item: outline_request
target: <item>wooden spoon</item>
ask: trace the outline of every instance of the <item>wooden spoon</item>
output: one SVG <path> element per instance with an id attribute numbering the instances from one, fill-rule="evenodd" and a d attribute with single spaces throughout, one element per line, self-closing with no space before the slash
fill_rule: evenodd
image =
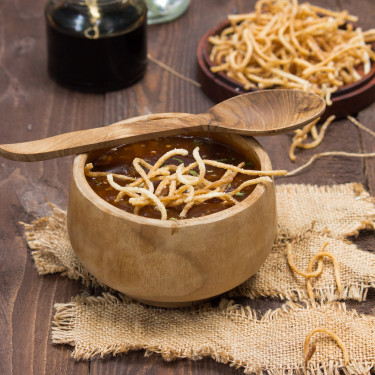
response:
<path id="1" fill-rule="evenodd" d="M 115 146 L 125 143 L 171 135 L 201 131 L 216 132 L 227 132 L 251 136 L 261 136 L 285 133 L 301 127 L 321 116 L 325 109 L 325 101 L 316 94 L 295 90 L 276 89 L 253 92 L 237 96 L 220 103 L 211 108 L 209 113 L 195 115 L 181 113 L 157 114 L 138 117 L 115 123 L 109 126 L 67 133 L 39 140 L 21 143 L 0 145 L 0 155 L 11 160 L 22 161 L 37 161 L 55 158 Z"/>

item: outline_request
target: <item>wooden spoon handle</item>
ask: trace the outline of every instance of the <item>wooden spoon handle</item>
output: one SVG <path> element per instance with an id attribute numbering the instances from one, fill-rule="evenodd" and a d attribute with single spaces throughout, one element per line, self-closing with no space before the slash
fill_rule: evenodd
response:
<path id="1" fill-rule="evenodd" d="M 67 133 L 39 140 L 20 143 L 0 145 L 0 155 L 5 158 L 18 161 L 38 161 L 91 151 L 103 148 L 112 147 L 129 142 L 134 142 L 141 139 L 156 138 L 160 136 L 166 136 L 207 129 L 207 125 L 210 121 L 210 114 L 205 114 L 197 115 L 181 113 L 165 113 L 137 117 L 115 123 L 109 126 Z"/>

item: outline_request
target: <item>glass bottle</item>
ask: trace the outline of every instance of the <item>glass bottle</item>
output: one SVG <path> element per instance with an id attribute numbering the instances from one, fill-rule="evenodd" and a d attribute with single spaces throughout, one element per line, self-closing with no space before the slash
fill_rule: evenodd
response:
<path id="1" fill-rule="evenodd" d="M 45 8 L 47 35 L 48 72 L 51 78 L 58 83 L 69 88 L 84 91 L 102 92 L 120 89 L 131 85 L 143 77 L 147 63 L 147 42 L 146 37 L 147 15 L 147 7 L 144 0 L 49 0 Z"/>
<path id="2" fill-rule="evenodd" d="M 147 5 L 148 9 L 148 25 L 163 23 L 172 21 L 181 16 L 188 8 L 190 4 L 190 0 L 146 0 Z"/>

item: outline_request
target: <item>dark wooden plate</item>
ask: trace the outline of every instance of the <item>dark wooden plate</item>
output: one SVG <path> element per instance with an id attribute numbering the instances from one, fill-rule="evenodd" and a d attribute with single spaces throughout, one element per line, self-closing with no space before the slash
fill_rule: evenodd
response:
<path id="1" fill-rule="evenodd" d="M 209 55 L 212 47 L 208 41 L 209 37 L 220 33 L 225 28 L 231 23 L 227 20 L 222 22 L 207 32 L 200 41 L 197 50 L 197 60 L 198 66 L 197 73 L 197 77 L 206 95 L 216 102 L 220 102 L 236 95 L 242 94 L 256 89 L 247 90 L 239 83 L 228 77 L 222 72 L 212 73 L 210 67 L 213 65 L 209 58 Z M 365 108 L 375 101 L 375 65 L 373 62 L 370 72 L 359 80 L 351 84 L 340 87 L 331 97 L 332 105 L 327 107 L 323 119 L 333 114 L 338 118 L 342 118 L 356 113 Z"/>

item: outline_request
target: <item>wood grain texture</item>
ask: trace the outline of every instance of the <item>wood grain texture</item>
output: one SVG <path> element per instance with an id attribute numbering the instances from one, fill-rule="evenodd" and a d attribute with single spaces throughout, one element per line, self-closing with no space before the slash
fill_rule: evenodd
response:
<path id="1" fill-rule="evenodd" d="M 257 185 L 252 193 L 242 202 L 217 213 L 196 218 L 176 221 L 151 219 L 125 212 L 100 198 L 88 184 L 84 171 L 85 165 L 92 160 L 91 154 L 80 154 L 74 160 L 73 177 L 69 196 L 68 217 L 68 230 L 70 241 L 77 257 L 86 269 L 100 281 L 132 298 L 151 305 L 166 307 L 177 307 L 188 306 L 213 297 L 232 289 L 245 281 L 258 270 L 265 260 L 271 249 L 276 236 L 277 222 L 274 184 L 270 182 Z M 258 169 L 265 171 L 272 168 L 269 158 L 260 144 L 252 138 L 223 133 L 219 134 L 211 133 L 212 138 L 233 148 L 243 155 L 246 160 L 253 160 Z M 252 230 L 243 230 L 244 224 Z"/>
<path id="2" fill-rule="evenodd" d="M 0 145 L 0 155 L 7 159 L 21 161 L 38 161 L 51 159 L 116 146 L 128 142 L 133 142 L 163 136 L 168 136 L 193 131 L 204 130 L 204 126 L 210 121 L 209 116 L 201 116 L 185 114 L 168 113 L 166 114 L 146 115 L 124 120 L 106 127 L 100 127 L 61 134 L 51 137 L 33 141 L 11 144 Z"/>
<path id="3" fill-rule="evenodd" d="M 286 90 L 276 89 L 252 92 L 234 97 L 221 102 L 209 110 L 214 122 L 210 122 L 210 130 L 215 130 L 214 127 L 218 126 L 220 130 L 237 134 L 257 136 L 272 136 L 278 134 L 287 133 L 309 123 L 322 115 L 326 108 L 325 101 L 315 94 L 305 92 L 298 90 Z"/>
<path id="4" fill-rule="evenodd" d="M 363 160 L 363 164 L 365 176 L 365 182 L 370 192 L 375 196 L 375 158 Z M 374 27 L 374 20 L 373 16 L 375 13 L 375 2 L 369 2 L 366 6 L 366 11 L 360 13 L 358 23 L 360 25 L 365 29 L 372 28 Z M 372 105 L 361 112 L 357 114 L 357 119 L 364 125 L 374 131 L 375 131 L 375 104 Z M 362 131 L 360 131 L 361 135 L 361 148 L 362 152 L 375 152 L 375 142 L 373 137 Z M 354 0 L 346 0 L 345 2 L 341 1 L 341 6 L 350 11 L 355 12 L 358 6 Z"/>
<path id="5" fill-rule="evenodd" d="M 55 302 L 65 302 L 83 290 L 82 285 L 57 276 L 37 277 L 18 221 L 30 222 L 34 217 L 48 215 L 47 199 L 66 209 L 72 165 L 72 157 L 30 164 L 25 164 L 4 160 L 0 161 L 0 344 L 0 373 L 5 375 L 22 374 L 44 375 L 57 374 L 71 375 L 153 374 L 184 375 L 243 374 L 243 370 L 237 370 L 209 359 L 197 361 L 184 360 L 167 363 L 158 356 L 144 357 L 144 351 L 132 352 L 112 359 L 77 362 L 70 357 L 70 347 L 52 345 L 50 341 L 50 327 L 52 307 Z M 149 61 L 145 79 L 128 89 L 101 95 L 81 94 L 58 87 L 47 77 L 43 12 L 44 0 L 24 1 L 0 0 L 0 143 L 12 143 L 36 139 L 63 133 L 106 125 L 131 117 L 153 113 L 173 112 L 204 113 L 215 104 L 199 88 L 179 79 Z M 148 48 L 151 54 L 187 77 L 196 79 L 196 48 L 204 33 L 225 18 L 227 14 L 251 11 L 256 0 L 192 0 L 188 12 L 175 22 L 149 27 Z M 298 151 L 296 163 L 289 162 L 287 154 L 291 135 L 282 135 L 260 140 L 270 155 L 274 168 L 292 169 L 308 159 L 313 153 L 334 150 L 345 150 L 351 152 L 374 151 L 374 140 L 345 120 L 332 124 L 323 143 L 315 150 Z M 277 179 L 277 183 L 295 183 L 328 184 L 358 181 L 364 183 L 375 196 L 375 172 L 374 161 L 331 157 L 319 160 L 302 174 L 289 178 Z M 366 29 L 374 26 L 375 1 L 369 0 L 310 0 L 315 4 L 338 10 L 344 7 L 359 16 L 359 23 Z M 264 313 L 269 308 L 275 308 L 281 304 L 276 300 L 258 299 L 251 301 L 241 301 Z M 362 313 L 372 313 L 375 303 L 375 292 L 371 290 L 365 303 L 348 303 Z M 358 114 L 358 120 L 374 130 L 375 109 L 374 104 Z M 374 231 L 360 235 L 355 241 L 365 250 L 375 251 Z"/>
<path id="6" fill-rule="evenodd" d="M 271 156 L 274 169 L 284 168 L 290 171 L 298 167 L 306 162 L 314 155 L 321 152 L 338 151 L 344 151 L 350 153 L 361 153 L 359 133 L 356 127 L 346 120 L 340 120 L 334 122 L 328 127 L 325 138 L 318 148 L 307 150 L 297 149 L 295 153 L 297 158 L 295 162 L 290 161 L 288 155 L 288 151 L 292 141 L 292 135 L 282 135 L 270 138 L 262 138 L 260 141 Z M 323 185 L 330 185 L 336 183 L 341 184 L 356 181 L 364 181 L 364 160 L 354 158 L 329 156 L 315 161 L 312 165 L 296 176 L 288 177 L 278 177 L 276 183 L 301 183 Z"/>
<path id="7" fill-rule="evenodd" d="M 365 177 L 365 182 L 370 192 L 375 196 L 375 158 L 368 159 L 364 160 L 362 164 L 364 169 Z M 375 103 L 373 105 L 360 113 L 357 116 L 358 121 L 365 126 L 374 132 L 375 132 L 375 115 L 374 117 L 375 109 Z M 361 129 L 360 133 L 361 147 L 362 152 L 368 153 L 369 152 L 375 152 L 375 138 L 370 135 Z"/>
<path id="8" fill-rule="evenodd" d="M 1 217 L 0 240 L 0 255 L 1 259 L 0 282 L 1 288 L 0 307 L 0 373 L 5 375 L 12 374 L 87 374 L 89 370 L 89 363 L 75 363 L 71 360 L 69 351 L 53 346 L 50 339 L 50 323 L 55 301 L 69 301 L 71 297 L 85 289 L 82 285 L 54 276 L 42 278 L 37 275 L 23 236 L 23 232 L 19 221 L 28 222 L 37 216 L 43 216 L 49 213 L 46 199 L 66 208 L 72 158 L 29 165 L 3 160 L 0 165 Z M 46 72 L 43 12 L 44 1 L 22 4 L 11 1 L 1 0 L 0 7 L 0 137 L 2 142 L 13 142 L 29 140 L 70 131 L 101 125 L 103 120 L 103 96 L 86 95 L 66 91 L 54 85 L 49 79 Z"/>
<path id="9" fill-rule="evenodd" d="M 297 90 L 267 90 L 249 93 L 234 97 L 216 105 L 209 110 L 209 114 L 202 114 L 198 115 L 179 113 L 167 113 L 141 116 L 122 121 L 103 127 L 71 132 L 43 139 L 20 143 L 0 145 L 0 156 L 11 160 L 22 161 L 39 161 L 62 157 L 120 145 L 126 143 L 198 131 L 225 132 L 250 136 L 267 136 L 290 132 L 307 124 L 321 116 L 325 109 L 325 101 L 316 95 Z"/>

